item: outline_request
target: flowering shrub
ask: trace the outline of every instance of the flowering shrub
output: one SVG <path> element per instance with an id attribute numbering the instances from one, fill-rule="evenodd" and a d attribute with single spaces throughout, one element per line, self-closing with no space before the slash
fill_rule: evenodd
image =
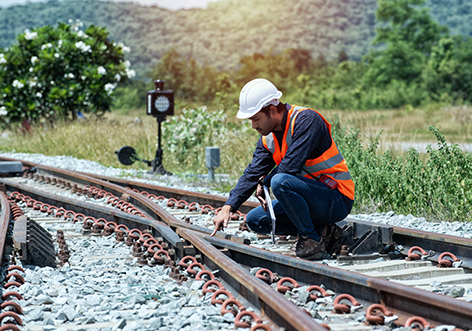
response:
<path id="1" fill-rule="evenodd" d="M 209 112 L 205 106 L 195 109 L 183 109 L 181 115 L 171 117 L 163 123 L 163 132 L 165 144 L 165 149 L 170 152 L 180 163 L 190 157 L 195 158 L 199 158 L 191 153 L 199 154 L 205 147 L 220 146 L 227 144 L 234 136 L 237 126 L 226 121 L 227 117 L 223 110 Z"/>
<path id="2" fill-rule="evenodd" d="M 129 69 L 130 63 L 124 59 L 124 53 L 129 52 L 129 48 L 120 43 L 117 44 L 109 40 L 107 30 L 93 25 L 82 31 L 83 24 L 79 21 L 73 23 L 70 19 L 69 24 L 59 23 L 57 28 L 46 26 L 24 32 L 17 37 L 17 42 L 9 49 L 0 50 L 0 120 L 3 126 L 9 123 L 46 119 L 52 121 L 59 119 L 76 119 L 78 113 L 93 113 L 99 115 L 109 110 L 113 92 L 119 82 L 134 77 L 135 71 Z"/>

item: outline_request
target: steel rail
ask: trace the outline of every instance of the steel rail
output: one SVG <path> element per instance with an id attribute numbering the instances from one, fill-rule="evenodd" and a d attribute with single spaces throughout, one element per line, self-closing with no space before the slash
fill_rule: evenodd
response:
<path id="1" fill-rule="evenodd" d="M 227 199 L 226 197 L 203 193 L 194 192 L 144 183 L 136 181 L 113 177 L 77 171 L 73 172 L 77 174 L 102 180 L 124 187 L 128 187 L 142 191 L 146 191 L 151 194 L 155 194 L 156 196 L 163 195 L 167 198 L 171 197 L 180 200 L 193 200 L 197 201 L 201 204 L 210 204 L 215 207 L 219 207 L 223 206 Z M 10 158 L 0 157 L 0 161 L 13 161 L 22 162 L 24 166 L 31 168 L 35 168 L 40 172 L 51 173 L 64 174 L 63 169 L 46 166 L 37 163 Z M 259 205 L 257 202 L 247 201 L 240 208 L 241 212 L 246 213 Z"/>
<path id="2" fill-rule="evenodd" d="M 35 168 L 38 174 L 46 176 L 48 175 L 61 178 L 68 181 L 72 184 L 82 185 L 85 186 L 90 185 L 107 191 L 118 197 L 121 197 L 144 211 L 151 217 L 165 223 L 173 229 L 180 227 L 185 227 L 205 233 L 213 232 L 209 229 L 188 224 L 176 218 L 158 205 L 152 200 L 121 185 L 116 184 L 112 182 L 103 180 L 80 172 L 46 166 L 29 162 L 27 165 Z M 220 232 L 215 236 L 248 244 L 250 241 L 233 235 Z M 207 198 L 211 196 L 207 194 Z"/>
<path id="3" fill-rule="evenodd" d="M 344 289 L 357 293 L 365 300 L 372 302 L 380 302 L 386 304 L 389 309 L 399 313 L 403 316 L 411 316 L 410 312 L 421 313 L 426 318 L 439 323 L 453 324 L 463 328 L 468 328 L 472 319 L 472 304 L 407 286 L 401 285 L 355 273 L 348 272 L 334 267 L 325 266 L 315 263 L 257 249 L 219 238 L 206 236 L 205 240 L 215 246 L 228 249 L 231 258 L 242 264 L 266 267 L 285 276 L 292 276 L 296 274 L 297 279 L 310 283 L 322 283 L 336 291 Z M 195 228 L 177 220 L 167 212 L 162 213 L 158 209 L 155 215 L 165 222 L 169 222 L 181 231 Z M 126 193 L 131 191 L 122 188 L 118 189 L 115 184 L 107 183 L 102 187 L 110 187 L 118 192 Z M 46 171 L 54 171 L 52 167 L 39 166 Z M 139 200 L 139 194 L 130 194 L 134 199 Z M 428 234 L 430 238 L 443 236 L 439 235 Z M 69 172 L 69 176 L 73 178 L 73 172 Z M 422 233 L 418 231 L 418 237 L 421 237 Z M 393 230 L 399 232 L 400 227 Z M 405 233 L 411 230 L 403 229 Z M 90 176 L 81 176 L 85 178 Z"/>
<path id="4" fill-rule="evenodd" d="M 428 232 L 414 229 L 410 229 L 393 226 L 393 237 L 394 241 L 408 247 L 419 246 L 425 250 L 431 250 L 436 252 L 436 258 L 431 258 L 437 262 L 437 258 L 440 253 L 448 251 L 449 252 L 453 251 L 455 256 L 461 259 L 462 263 L 461 267 L 472 269 L 472 239 L 468 238 L 464 238 L 443 234 L 436 235 Z"/>
<path id="5" fill-rule="evenodd" d="M 404 323 L 407 318 L 420 313 L 425 318 L 440 324 L 448 324 L 469 329 L 472 325 L 472 303 L 466 302 L 435 293 L 365 275 L 355 272 L 346 272 L 346 270 L 284 255 L 253 247 L 213 237 L 207 236 L 203 238 L 213 245 L 222 249 L 227 249 L 230 257 L 237 262 L 250 267 L 261 266 L 286 277 L 292 277 L 307 284 L 323 285 L 338 293 L 348 293 L 360 299 L 375 303 L 382 303 L 390 310 L 400 316 L 399 321 Z"/>
<path id="6" fill-rule="evenodd" d="M 205 263 L 213 270 L 223 270 L 221 276 L 227 283 L 256 307 L 263 312 L 262 318 L 268 319 L 278 327 L 282 326 L 289 330 L 307 330 L 322 331 L 326 329 L 289 301 L 267 284 L 263 282 L 226 256 L 217 249 L 202 239 L 198 232 L 183 228 L 179 228 L 186 239 L 203 254 Z M 89 216 L 106 218 L 111 216 L 119 224 L 123 224 L 141 229 L 146 229 L 150 227 L 157 230 L 157 234 L 165 238 L 173 246 L 182 246 L 185 242 L 166 225 L 156 220 L 151 220 L 101 206 L 49 193 L 0 178 L 0 182 L 6 190 L 19 192 L 39 201 L 77 211 Z"/>
<path id="7" fill-rule="evenodd" d="M 418 246 L 427 251 L 432 251 L 436 254 L 427 258 L 429 260 L 437 263 L 439 255 L 443 252 L 451 252 L 462 261 L 461 267 L 472 270 L 472 239 L 449 235 L 433 233 L 415 229 L 412 229 L 358 220 L 350 218 L 346 218 L 343 222 L 353 225 L 360 233 L 364 233 L 369 229 L 378 230 L 379 235 L 379 239 L 384 245 L 401 244 L 406 252 L 413 246 Z"/>
<path id="8" fill-rule="evenodd" d="M 0 192 L 0 206 L 1 210 L 0 217 L 0 257 L 2 265 L 6 261 L 3 261 L 4 255 L 4 250 L 6 242 L 9 225 L 11 218 L 11 211 L 10 204 L 4 192 Z"/>
<path id="9" fill-rule="evenodd" d="M 249 301 L 255 306 L 260 309 L 262 313 L 262 317 L 266 316 L 280 326 L 284 327 L 288 330 L 309 331 L 327 331 L 324 327 L 315 322 L 308 314 L 289 301 L 281 294 L 276 291 L 269 285 L 264 282 L 253 275 L 239 264 L 217 249 L 202 237 L 200 233 L 184 228 L 179 228 L 177 233 L 194 245 L 200 251 L 204 263 L 214 270 L 219 269 L 221 272 L 219 276 L 245 297 Z"/>
<path id="10" fill-rule="evenodd" d="M 420 246 L 424 249 L 439 252 L 448 251 L 454 248 L 454 254 L 462 260 L 465 268 L 472 269 L 472 239 L 442 234 L 438 234 L 424 231 L 357 220 L 350 218 L 344 220 L 350 224 L 355 224 L 358 228 L 362 226 L 366 228 L 384 228 L 381 234 L 384 244 L 399 244 L 410 247 L 415 246 Z M 86 175 L 122 186 L 158 195 L 163 195 L 167 198 L 171 197 L 179 200 L 181 199 L 204 204 L 209 204 L 218 207 L 224 205 L 227 199 L 226 197 L 182 190 L 143 183 L 136 181 L 91 174 Z M 259 202 L 247 201 L 239 208 L 243 212 L 247 212 L 255 207 L 259 206 Z M 218 238 L 231 239 L 231 236 L 217 232 Z M 172 223 L 171 221 L 170 226 L 182 226 L 193 229 L 191 226 Z M 211 233 L 211 230 L 200 228 L 199 231 L 205 233 Z M 394 241 L 387 241 L 392 238 Z M 234 238 L 231 240 L 238 240 Z"/>
<path id="11" fill-rule="evenodd" d="M 67 209 L 71 209 L 89 216 L 98 218 L 106 216 L 112 218 L 116 223 L 135 227 L 141 230 L 148 229 L 153 229 L 156 236 L 161 236 L 170 244 L 175 248 L 178 255 L 184 254 L 184 244 L 179 236 L 169 227 L 164 223 L 158 220 L 145 218 L 127 213 L 122 211 L 101 206 L 94 204 L 49 193 L 29 187 L 25 185 L 12 182 L 0 177 L 0 184 L 5 185 L 5 189 L 25 194 L 36 200 L 53 205 L 59 205 Z"/>

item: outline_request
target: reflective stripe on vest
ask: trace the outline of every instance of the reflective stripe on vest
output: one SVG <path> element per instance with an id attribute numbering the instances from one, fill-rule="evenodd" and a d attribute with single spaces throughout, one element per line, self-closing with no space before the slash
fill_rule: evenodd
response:
<path id="1" fill-rule="evenodd" d="M 331 146 L 322 155 L 317 158 L 307 160 L 303 167 L 301 172 L 296 176 L 303 176 L 309 178 L 315 178 L 317 179 L 323 175 L 327 175 L 338 182 L 338 187 L 339 191 L 350 199 L 354 199 L 355 187 L 351 177 L 346 163 L 342 155 L 339 151 L 331 135 L 331 125 L 323 116 L 316 111 L 311 109 L 296 106 L 292 106 L 288 114 L 290 119 L 287 121 L 281 147 L 279 147 L 279 143 L 272 133 L 262 137 L 262 141 L 265 148 L 271 152 L 274 160 L 277 165 L 281 162 L 286 153 L 291 143 L 296 118 L 300 112 L 306 110 L 315 111 L 324 121 L 328 129 L 331 140 Z"/>

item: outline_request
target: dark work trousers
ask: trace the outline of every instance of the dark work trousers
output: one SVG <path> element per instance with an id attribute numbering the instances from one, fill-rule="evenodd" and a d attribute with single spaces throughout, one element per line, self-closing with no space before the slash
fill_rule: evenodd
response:
<path id="1" fill-rule="evenodd" d="M 326 224 L 338 222 L 346 218 L 352 208 L 352 204 L 347 205 L 343 196 L 337 189 L 333 190 L 325 184 L 313 179 L 280 173 L 273 176 L 271 180 L 271 186 L 273 193 L 277 200 L 272 201 L 276 220 L 276 235 L 299 235 L 311 238 L 318 241 L 320 237 L 319 235 Z M 260 233 L 269 233 L 272 231 L 270 214 L 268 210 L 264 211 L 260 206 L 247 213 L 246 220 L 249 228 L 255 232 Z"/>

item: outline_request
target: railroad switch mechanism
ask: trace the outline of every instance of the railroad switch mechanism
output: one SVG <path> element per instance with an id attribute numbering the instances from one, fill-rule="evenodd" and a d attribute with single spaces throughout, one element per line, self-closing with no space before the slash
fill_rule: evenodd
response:
<path id="1" fill-rule="evenodd" d="M 21 162 L 17 161 L 1 161 L 0 164 L 0 176 L 3 177 L 13 177 L 21 175 L 23 172 L 23 165 Z"/>
<path id="2" fill-rule="evenodd" d="M 337 258 L 341 261 L 346 261 L 370 259 L 374 256 L 378 257 L 379 253 L 383 255 L 388 255 L 389 258 L 394 259 L 398 258 L 398 253 L 395 249 L 395 244 L 393 240 L 393 229 L 391 226 L 379 224 L 373 225 L 362 221 L 356 220 L 351 222 L 347 219 L 341 223 L 348 239 L 343 242 L 344 250 L 341 247 L 341 254 Z"/>
<path id="3" fill-rule="evenodd" d="M 35 265 L 41 267 L 49 266 L 55 268 L 56 266 L 56 260 L 54 246 L 51 234 L 36 222 L 23 215 L 18 218 L 15 222 L 13 232 L 13 240 L 18 259 L 22 261 L 24 264 Z"/>

